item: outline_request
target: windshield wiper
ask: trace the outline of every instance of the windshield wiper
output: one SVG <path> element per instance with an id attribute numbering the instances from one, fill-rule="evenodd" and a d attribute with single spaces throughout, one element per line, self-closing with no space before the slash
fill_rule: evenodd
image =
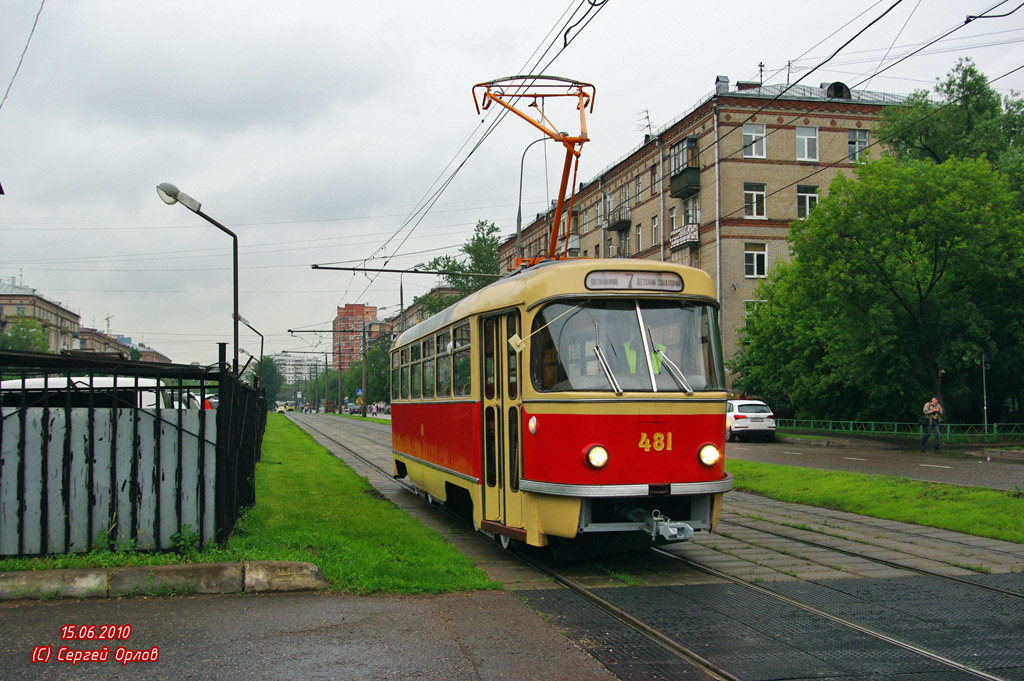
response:
<path id="1" fill-rule="evenodd" d="M 594 344 L 594 348 L 595 354 L 610 386 L 617 395 L 621 395 L 623 392 L 614 375 L 598 344 Z"/>
<path id="2" fill-rule="evenodd" d="M 694 391 L 686 379 L 682 372 L 675 363 L 671 361 L 662 349 L 652 343 L 652 348 L 653 352 L 660 356 L 662 363 L 668 366 L 669 374 L 688 395 L 693 395 Z M 653 339 L 653 335 L 649 326 L 647 330 L 649 337 Z"/>

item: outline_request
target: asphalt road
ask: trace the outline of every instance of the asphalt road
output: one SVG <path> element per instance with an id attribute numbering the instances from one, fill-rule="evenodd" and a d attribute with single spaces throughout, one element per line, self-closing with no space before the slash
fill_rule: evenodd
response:
<path id="1" fill-rule="evenodd" d="M 916 480 L 1006 490 L 1024 487 L 1024 458 L 1015 459 L 983 456 L 976 450 L 954 450 L 950 448 L 937 455 L 930 450 L 922 454 L 915 448 L 906 449 L 870 440 L 845 440 L 850 446 L 822 446 L 795 438 L 784 438 L 774 443 L 758 442 L 727 443 L 726 459 L 742 460 L 828 470 L 837 470 L 869 474 L 905 477 Z"/>

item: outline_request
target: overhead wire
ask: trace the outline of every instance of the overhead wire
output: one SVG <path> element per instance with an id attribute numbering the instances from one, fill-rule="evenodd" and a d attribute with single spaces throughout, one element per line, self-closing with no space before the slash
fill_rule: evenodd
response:
<path id="1" fill-rule="evenodd" d="M 46 1 L 42 0 L 30 30 L 28 38 L 19 58 L 17 65 L 2 99 L 0 99 L 0 110 L 8 98 L 10 93 L 24 60 L 33 37 Z"/>

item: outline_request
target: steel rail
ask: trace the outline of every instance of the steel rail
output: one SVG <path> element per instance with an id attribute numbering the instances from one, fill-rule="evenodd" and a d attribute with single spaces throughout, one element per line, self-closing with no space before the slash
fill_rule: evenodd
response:
<path id="1" fill-rule="evenodd" d="M 1005 678 L 996 676 L 943 656 L 922 647 L 896 638 L 887 634 L 804 603 L 713 568 L 701 564 L 659 548 L 652 548 L 651 551 L 705 573 L 727 581 L 778 601 L 859 632 L 881 641 L 929 659 L 952 668 L 988 681 L 1010 681 Z"/>

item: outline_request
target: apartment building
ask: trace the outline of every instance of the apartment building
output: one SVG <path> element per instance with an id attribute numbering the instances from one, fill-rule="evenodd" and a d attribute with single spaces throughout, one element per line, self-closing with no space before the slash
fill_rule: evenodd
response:
<path id="1" fill-rule="evenodd" d="M 336 317 L 333 322 L 333 367 L 343 372 L 347 370 L 352 362 L 361 358 L 363 350 L 363 335 L 365 331 L 367 345 L 384 332 L 389 331 L 389 326 L 377 320 L 377 307 L 361 304 L 347 304 L 343 307 L 338 307 Z"/>
<path id="2" fill-rule="evenodd" d="M 48 336 L 49 352 L 56 353 L 77 348 L 76 340 L 80 329 L 80 315 L 43 296 L 35 289 L 17 284 L 15 279 L 11 277 L 10 281 L 0 283 L 0 332 L 5 327 L 10 319 L 20 316 L 36 319 Z"/>
<path id="3" fill-rule="evenodd" d="M 702 268 L 714 279 L 720 300 L 724 352 L 727 359 L 735 353 L 747 310 L 757 303 L 756 289 L 775 263 L 789 258 L 788 227 L 812 210 L 839 172 L 850 173 L 856 162 L 879 154 L 872 133 L 885 106 L 902 104 L 904 96 L 850 89 L 842 83 L 825 83 L 820 87 L 738 82 L 733 88 L 726 76 L 718 76 L 714 90 L 678 119 L 643 139 L 642 144 L 577 189 L 569 219 L 568 254 L 594 258 L 623 257 L 661 260 Z M 532 257 L 547 253 L 551 210 L 523 229 L 523 256 Z M 502 266 L 511 270 L 516 256 L 515 237 L 501 244 Z M 566 253 L 565 237 L 558 248 Z"/>

